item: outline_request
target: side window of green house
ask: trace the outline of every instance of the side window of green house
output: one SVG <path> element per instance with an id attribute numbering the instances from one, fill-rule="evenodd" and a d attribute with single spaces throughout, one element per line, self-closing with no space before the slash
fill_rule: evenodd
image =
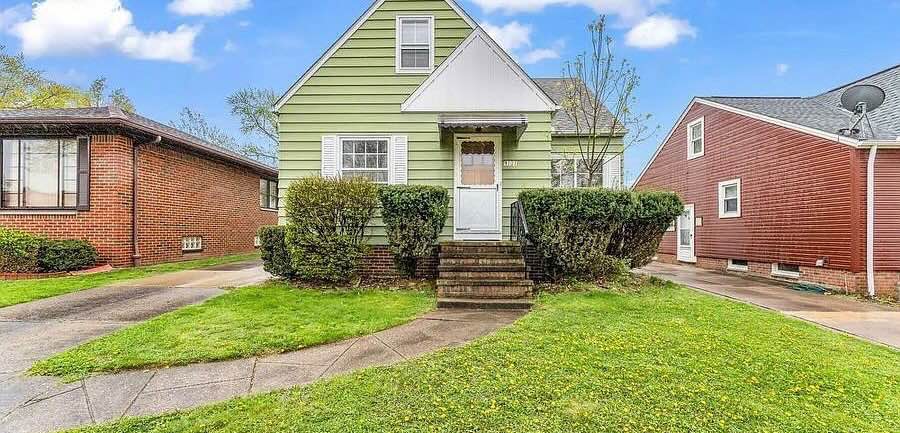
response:
<path id="1" fill-rule="evenodd" d="M 398 16 L 396 24 L 397 28 L 396 37 L 396 73 L 430 73 L 434 67 L 434 16 Z"/>
<path id="2" fill-rule="evenodd" d="M 588 165 L 579 154 L 571 154 L 553 153 L 551 167 L 551 186 L 555 188 L 576 188 L 595 187 L 618 188 L 622 186 L 621 173 L 621 156 L 613 154 L 604 155 L 602 168 L 596 170 L 592 180 L 589 172 Z"/>

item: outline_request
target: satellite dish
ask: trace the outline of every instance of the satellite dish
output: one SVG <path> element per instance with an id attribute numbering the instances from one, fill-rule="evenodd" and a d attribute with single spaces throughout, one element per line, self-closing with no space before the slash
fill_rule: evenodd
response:
<path id="1" fill-rule="evenodd" d="M 885 91 L 878 86 L 867 84 L 853 86 L 847 89 L 841 96 L 841 106 L 847 110 L 856 113 L 862 113 L 861 106 L 864 105 L 864 111 L 869 112 L 874 111 L 882 105 L 886 97 Z"/>

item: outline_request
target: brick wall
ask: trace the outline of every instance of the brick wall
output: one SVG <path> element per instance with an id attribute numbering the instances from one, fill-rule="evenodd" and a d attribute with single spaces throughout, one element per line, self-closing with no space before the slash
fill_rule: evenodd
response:
<path id="1" fill-rule="evenodd" d="M 395 266 L 393 255 L 388 246 L 372 246 L 372 250 L 369 253 L 362 261 L 360 268 L 360 276 L 364 279 L 396 279 L 401 277 Z M 430 257 L 422 259 L 417 263 L 416 278 L 427 279 L 433 279 L 437 277 L 439 260 L 437 247 L 434 252 Z"/>
<path id="2" fill-rule="evenodd" d="M 854 273 L 846 270 L 801 266 L 799 282 L 811 283 L 821 285 L 835 292 L 845 293 L 866 294 L 866 273 Z M 880 297 L 888 297 L 900 299 L 900 272 L 876 272 L 875 276 L 876 284 L 876 295 Z M 792 280 L 772 276 L 772 264 L 753 261 L 748 261 L 749 271 L 745 273 L 739 272 L 732 273 L 775 279 L 782 281 L 791 282 Z M 724 259 L 698 257 L 696 266 L 705 269 L 726 272 L 728 261 Z M 674 264 L 678 263 L 674 255 L 666 254 L 658 254 L 657 261 L 664 263 Z"/>
<path id="3" fill-rule="evenodd" d="M 255 234 L 259 226 L 277 224 L 277 213 L 261 210 L 259 204 L 259 176 L 238 166 L 199 157 L 179 149 L 159 145 L 142 148 L 140 157 L 139 240 L 142 263 L 146 264 L 253 251 Z M 120 267 L 132 265 L 131 219 L 132 215 L 132 139 L 118 135 L 93 135 L 91 139 L 91 206 L 89 211 L 45 213 L 0 213 L 0 225 L 11 227 L 57 239 L 82 239 L 97 247 L 102 262 Z M 205 249 L 201 253 L 182 254 L 181 241 L 183 236 L 203 236 Z"/>
<path id="4" fill-rule="evenodd" d="M 154 145 L 140 149 L 139 244 L 143 263 L 148 264 L 253 251 L 256 232 L 260 226 L 277 224 L 277 212 L 261 210 L 259 200 L 259 176 L 238 166 L 212 160 L 194 155 L 179 149 L 162 145 Z M 203 238 L 203 252 L 182 254 L 182 238 L 198 235 Z"/>
<path id="5" fill-rule="evenodd" d="M 33 213 L 11 214 L 7 213 L 0 215 L 0 225 L 43 235 L 55 239 L 79 239 L 87 241 L 97 248 L 102 261 L 116 266 L 126 266 L 131 264 L 131 203 L 132 197 L 131 170 L 132 166 L 131 151 L 132 142 L 130 138 L 116 135 L 96 135 L 91 138 L 90 210 L 78 212 L 62 212 L 55 214 L 37 214 Z"/>

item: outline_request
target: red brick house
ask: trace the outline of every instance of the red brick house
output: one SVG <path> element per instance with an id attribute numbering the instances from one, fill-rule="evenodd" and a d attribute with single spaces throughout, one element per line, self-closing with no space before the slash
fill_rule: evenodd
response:
<path id="1" fill-rule="evenodd" d="M 795 98 L 717 97 L 694 98 L 635 183 L 635 189 L 660 189 L 676 191 L 684 200 L 688 209 L 664 238 L 658 254 L 660 261 L 694 263 L 701 267 L 814 283 L 850 292 L 897 296 L 900 277 L 900 66 L 894 67 L 814 97 Z M 858 84 L 874 84 L 886 91 L 885 105 L 870 113 L 871 126 L 865 123 L 860 134 L 845 131 L 853 122 L 854 114 L 840 107 L 839 100 L 845 89 Z"/>
<path id="2" fill-rule="evenodd" d="M 0 110 L 0 225 L 62 239 L 83 239 L 96 246 L 103 262 L 118 266 L 156 263 L 253 251 L 259 226 L 277 224 L 277 169 L 229 151 L 152 120 L 114 108 L 80 108 L 56 110 Z"/>

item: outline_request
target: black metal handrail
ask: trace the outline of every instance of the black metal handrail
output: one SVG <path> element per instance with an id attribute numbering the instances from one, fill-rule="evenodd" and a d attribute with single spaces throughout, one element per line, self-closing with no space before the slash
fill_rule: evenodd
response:
<path id="1" fill-rule="evenodd" d="M 510 239 L 513 241 L 517 241 L 525 245 L 531 242 L 528 240 L 529 231 L 525 215 L 524 207 L 520 201 L 515 201 L 510 206 L 510 216 L 511 220 Z"/>

